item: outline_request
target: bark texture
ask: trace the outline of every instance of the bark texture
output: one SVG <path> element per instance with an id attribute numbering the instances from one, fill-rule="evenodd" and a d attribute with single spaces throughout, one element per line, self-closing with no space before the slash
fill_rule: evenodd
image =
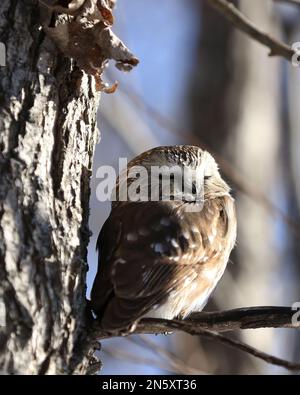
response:
<path id="1" fill-rule="evenodd" d="M 2 0 L 0 4 L 0 41 L 5 43 L 7 51 L 7 66 L 0 68 L 0 230 L 0 303 L 5 304 L 5 326 L 0 328 L 0 369 L 5 374 L 60 374 L 85 373 L 86 368 L 81 347 L 85 332 L 85 287 L 87 246 L 89 239 L 88 221 L 89 181 L 91 174 L 93 152 L 98 138 L 96 126 L 96 112 L 98 95 L 95 91 L 93 79 L 77 69 L 72 61 L 63 57 L 45 35 L 40 25 L 38 2 L 27 0 Z"/>

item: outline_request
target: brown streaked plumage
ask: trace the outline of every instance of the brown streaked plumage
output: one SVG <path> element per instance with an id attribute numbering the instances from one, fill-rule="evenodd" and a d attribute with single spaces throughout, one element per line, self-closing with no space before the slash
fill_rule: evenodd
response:
<path id="1" fill-rule="evenodd" d="M 210 154 L 194 146 L 157 147 L 139 156 L 129 163 L 128 168 L 138 165 L 150 170 L 151 166 L 178 166 L 195 170 L 200 182 L 197 185 L 196 196 L 202 187 L 202 209 L 196 212 L 188 209 L 197 203 L 186 199 L 186 195 L 182 195 L 182 188 L 173 181 L 173 191 L 175 196 L 183 196 L 180 200 L 138 201 L 113 202 L 112 210 L 99 235 L 97 244 L 99 251 L 99 265 L 92 291 L 91 300 L 92 308 L 100 318 L 103 328 L 109 330 L 128 327 L 144 316 L 163 318 L 185 317 L 194 311 L 200 311 L 225 270 L 230 253 L 235 243 L 236 235 L 236 218 L 233 198 L 230 195 L 228 185 L 222 180 L 215 162 Z M 187 176 L 183 184 L 191 182 Z"/>

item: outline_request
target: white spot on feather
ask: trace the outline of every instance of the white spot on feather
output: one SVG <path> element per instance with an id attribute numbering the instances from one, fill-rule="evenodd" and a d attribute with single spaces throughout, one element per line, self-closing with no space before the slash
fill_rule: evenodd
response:
<path id="1" fill-rule="evenodd" d="M 179 245 L 175 239 L 172 239 L 171 241 L 171 245 L 176 248 L 179 248 Z"/>
<path id="2" fill-rule="evenodd" d="M 182 234 L 183 237 L 187 240 L 189 240 L 190 236 L 188 232 L 186 231 L 185 230 Z"/>
<path id="3" fill-rule="evenodd" d="M 200 233 L 198 228 L 194 225 L 193 225 L 191 229 L 192 232 L 195 233 Z"/>
<path id="4" fill-rule="evenodd" d="M 138 239 L 138 235 L 135 233 L 128 233 L 126 238 L 127 238 L 128 241 L 137 241 Z"/>

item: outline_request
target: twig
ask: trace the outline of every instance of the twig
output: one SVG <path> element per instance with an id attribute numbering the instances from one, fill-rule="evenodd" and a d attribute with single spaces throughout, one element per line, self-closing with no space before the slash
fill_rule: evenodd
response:
<path id="1" fill-rule="evenodd" d="M 259 359 L 263 360 L 268 363 L 274 365 L 279 366 L 291 371 L 300 371 L 300 364 L 291 362 L 271 355 L 261 351 L 242 342 L 235 340 L 229 338 L 215 332 L 205 330 L 197 329 L 190 328 L 188 333 L 192 335 L 197 335 L 213 340 L 215 340 L 231 347 L 239 350 Z M 128 354 L 122 351 L 116 349 L 111 351 L 103 350 L 107 353 L 114 357 L 125 359 L 133 363 L 139 363 L 149 364 L 153 366 L 159 367 L 159 366 L 165 370 L 179 374 L 191 374 L 191 372 L 186 372 L 181 370 L 175 365 L 171 365 L 168 367 L 158 361 L 156 361 L 147 358 L 134 356 L 133 354 Z M 200 374 L 205 374 L 201 372 Z"/>
<path id="2" fill-rule="evenodd" d="M 272 307 L 264 306 L 262 307 L 255 307 L 241 308 L 218 312 L 207 312 L 195 313 L 185 320 L 173 320 L 146 318 L 140 320 L 135 329 L 131 334 L 163 334 L 175 330 L 179 330 L 184 331 L 192 326 L 194 328 L 219 332 L 231 331 L 241 329 L 276 328 L 299 328 L 300 326 L 292 325 L 292 317 L 296 312 L 289 307 Z M 96 322 L 92 330 L 97 339 L 100 340 L 116 336 L 121 336 L 122 332 L 117 332 L 113 334 L 108 333 L 104 333 Z"/>
<path id="3" fill-rule="evenodd" d="M 278 3 L 282 2 L 280 3 L 286 3 L 291 4 L 296 6 L 300 6 L 300 0 L 273 0 L 274 2 Z"/>
<path id="4" fill-rule="evenodd" d="M 233 24 L 236 28 L 245 33 L 252 38 L 263 45 L 269 48 L 270 50 L 269 56 L 280 56 L 290 61 L 291 61 L 293 56 L 295 52 L 291 47 L 281 42 L 262 30 L 257 27 L 242 13 L 230 2 L 225 0 L 206 0 L 210 6 L 211 6 L 221 14 Z"/>
<path id="5" fill-rule="evenodd" d="M 261 351 L 255 348 L 244 343 L 227 337 L 218 333 L 210 331 L 202 330 L 195 330 L 192 328 L 188 333 L 192 335 L 200 335 L 207 338 L 215 340 L 251 355 L 273 365 L 279 366 L 291 371 L 300 371 L 300 363 L 294 363 L 271 355 Z"/>
<path id="6" fill-rule="evenodd" d="M 262 192 L 258 190 L 255 186 L 250 184 L 245 177 L 236 170 L 234 166 L 229 163 L 224 157 L 215 152 L 194 134 L 187 130 L 181 130 L 172 120 L 161 113 L 144 100 L 143 97 L 134 91 L 133 87 L 127 88 L 122 84 L 119 89 L 123 91 L 127 95 L 130 100 L 149 116 L 159 125 L 173 134 L 181 138 L 183 138 L 191 144 L 197 145 L 204 149 L 208 150 L 215 158 L 224 173 L 235 186 L 240 191 L 248 196 L 256 203 L 261 205 L 267 210 L 281 219 L 298 238 L 300 238 L 300 224 L 291 217 L 286 214 L 276 205 Z"/>
<path id="7" fill-rule="evenodd" d="M 134 342 L 142 347 L 142 345 L 146 346 L 149 350 L 165 358 L 169 365 L 178 371 L 179 374 L 188 374 L 186 375 L 193 374 L 202 375 L 207 374 L 197 369 L 192 367 L 188 365 L 173 353 L 160 345 L 152 341 L 147 337 L 140 335 L 138 337 L 142 343 Z M 134 338 L 126 338 L 132 340 Z"/>

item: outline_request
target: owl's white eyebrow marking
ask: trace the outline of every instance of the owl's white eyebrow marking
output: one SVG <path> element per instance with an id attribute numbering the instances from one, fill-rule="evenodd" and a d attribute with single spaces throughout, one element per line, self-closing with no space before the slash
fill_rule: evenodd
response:
<path id="1" fill-rule="evenodd" d="M 164 217 L 160 220 L 160 224 L 164 226 L 169 226 L 171 223 L 170 219 L 168 217 Z"/>
<path id="2" fill-rule="evenodd" d="M 126 238 L 127 238 L 128 241 L 137 241 L 138 239 L 138 235 L 135 233 L 128 233 Z"/>

